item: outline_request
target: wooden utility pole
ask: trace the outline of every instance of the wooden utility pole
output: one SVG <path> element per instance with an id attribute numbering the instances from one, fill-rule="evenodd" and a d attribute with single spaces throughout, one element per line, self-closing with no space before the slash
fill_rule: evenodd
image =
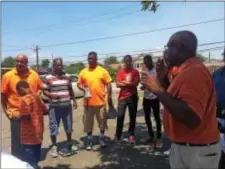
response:
<path id="1" fill-rule="evenodd" d="M 211 53 L 209 51 L 208 60 L 209 58 L 209 63 L 211 63 Z"/>
<path id="2" fill-rule="evenodd" d="M 38 45 L 37 44 L 35 48 L 34 49 L 34 50 L 36 54 L 36 69 L 38 72 L 39 68 L 39 51 L 40 49 Z"/>

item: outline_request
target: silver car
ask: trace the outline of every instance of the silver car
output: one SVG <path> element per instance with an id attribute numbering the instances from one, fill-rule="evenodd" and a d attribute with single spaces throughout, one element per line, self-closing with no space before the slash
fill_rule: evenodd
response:
<path id="1" fill-rule="evenodd" d="M 71 74 L 72 78 L 72 87 L 74 91 L 76 99 L 77 98 L 79 98 L 84 96 L 84 92 L 80 90 L 77 86 L 78 76 L 75 74 Z M 49 98 L 42 93 L 41 96 L 42 100 L 45 102 L 49 102 Z M 40 75 L 41 80 L 43 81 L 43 80 L 45 76 L 46 75 Z"/>

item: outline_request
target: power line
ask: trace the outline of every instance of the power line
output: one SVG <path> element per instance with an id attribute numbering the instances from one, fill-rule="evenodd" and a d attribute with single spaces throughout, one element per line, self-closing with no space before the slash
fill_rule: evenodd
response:
<path id="1" fill-rule="evenodd" d="M 112 9 L 106 12 L 104 12 L 100 14 L 98 14 L 94 16 L 85 18 L 77 19 L 65 22 L 66 21 L 64 21 L 60 23 L 51 24 L 43 26 L 42 26 L 31 28 L 24 29 L 15 31 L 3 32 L 3 36 L 4 34 L 8 34 L 22 32 L 33 31 L 42 29 L 55 28 L 60 26 L 63 25 L 71 23 L 78 23 L 92 20 L 96 18 L 98 19 L 100 17 L 110 14 L 114 14 L 116 10 Z M 129 9 L 130 7 L 137 6 L 132 4 L 133 5 L 129 5 L 127 6 L 126 4 L 126 6 L 119 9 L 117 10 L 119 11 L 123 11 L 125 9 Z M 130 14 L 131 13 L 126 14 L 126 13 L 119 16 L 117 17 L 120 17 L 125 16 Z M 114 18 L 117 16 L 112 17 Z M 77 24 L 80 25 L 82 24 Z"/>
<path id="2" fill-rule="evenodd" d="M 150 52 L 154 53 L 152 52 L 159 52 L 157 51 L 161 52 L 162 47 L 159 49 L 142 49 L 133 51 L 123 52 L 116 52 L 102 53 L 98 53 L 98 56 L 107 56 L 105 55 L 110 56 L 110 55 L 112 56 L 125 54 L 130 53 L 134 54 L 137 53 Z M 208 46 L 210 45 L 214 45 L 218 44 L 225 43 L 225 41 L 218 41 L 214 42 L 211 42 L 199 44 L 198 47 Z M 63 58 L 68 57 L 78 58 L 82 57 L 86 57 L 87 55 L 88 54 L 85 54 L 81 55 L 66 55 L 62 56 Z M 39 60 L 42 60 L 47 59 L 52 59 L 52 55 L 51 58 L 50 58 L 50 54 L 49 57 L 39 57 Z M 36 61 L 36 57 L 29 57 L 29 60 L 33 60 L 35 59 Z"/>
<path id="3" fill-rule="evenodd" d="M 158 50 L 160 49 L 151 49 L 147 48 L 149 49 L 135 50 L 137 51 L 122 52 L 117 52 L 103 53 L 99 53 L 98 56 L 105 55 L 112 55 L 123 54 L 132 53 L 145 52 L 149 52 L 153 51 Z M 198 47 L 212 45 L 224 43 L 225 41 L 216 41 L 218 42 L 203 43 L 198 45 Z M 73 55 L 63 56 L 64 57 L 84 57 L 88 55 L 86 54 L 82 54 L 84 55 L 76 55 L 78 56 Z"/>
<path id="4" fill-rule="evenodd" d="M 44 48 L 49 47 L 61 46 L 77 44 L 84 43 L 92 42 L 97 41 L 109 39 L 122 38 L 122 37 L 133 36 L 137 35 L 146 34 L 150 33 L 163 31 L 168 30 L 179 28 L 190 26 L 192 26 L 197 25 L 210 23 L 215 22 L 223 21 L 225 19 L 223 18 L 219 18 L 221 19 L 216 19 L 204 21 L 192 23 L 183 25 L 167 27 L 155 29 L 148 30 L 139 32 L 131 33 L 126 34 L 118 35 L 111 36 L 98 38 L 86 40 L 83 40 L 71 42 L 62 43 L 58 44 L 43 45 L 40 47 Z M 16 51 L 27 50 L 28 48 L 24 49 L 22 49 L 8 50 L 4 52 L 12 51 Z"/>
<path id="5" fill-rule="evenodd" d="M 224 49 L 225 46 L 223 44 L 223 46 L 208 48 L 200 50 L 197 50 L 197 52 L 201 52 L 212 51 Z M 149 52 L 152 54 L 161 53 L 165 50 L 160 50 L 158 51 Z M 74 63 L 87 62 L 87 59 L 85 60 L 74 62 L 70 62 L 74 64 L 76 64 Z M 107 56 L 105 57 L 99 58 L 98 61 L 101 61 L 107 58 Z M 137 55 L 143 54 L 143 50 L 142 52 L 136 53 L 134 54 Z M 123 55 L 122 55 L 120 56 L 116 57 L 119 58 L 123 57 Z M 127 53 L 129 53 L 128 51 Z M 130 53 L 132 53 L 131 51 Z"/>
<path id="6" fill-rule="evenodd" d="M 151 33 L 161 31 L 173 29 L 180 28 L 188 26 L 190 26 L 204 24 L 209 23 L 216 22 L 224 20 L 224 18 L 220 19 L 217 19 L 205 21 L 193 23 L 184 25 L 169 27 L 162 28 L 150 30 L 139 32 L 132 33 L 119 35 L 105 37 L 93 39 L 77 41 L 73 42 L 69 42 L 57 44 L 46 45 L 42 45 L 42 48 L 49 47 L 58 46 L 69 45 L 73 44 L 84 43 L 96 41 L 110 39 L 119 38 L 124 37 L 137 35 L 142 34 Z"/>

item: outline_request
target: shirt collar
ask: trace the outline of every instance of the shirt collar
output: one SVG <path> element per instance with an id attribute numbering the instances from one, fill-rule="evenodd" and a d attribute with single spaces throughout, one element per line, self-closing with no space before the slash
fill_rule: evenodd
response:
<path id="1" fill-rule="evenodd" d="M 13 68 L 13 71 L 15 75 L 19 75 L 19 74 L 16 68 Z M 28 67 L 28 72 L 23 76 L 26 76 L 32 73 L 31 72 L 31 71 Z"/>
<path id="2" fill-rule="evenodd" d="M 184 62 L 184 63 L 179 66 L 175 66 L 170 69 L 168 75 L 169 80 L 172 81 L 178 74 L 191 65 L 196 64 L 200 64 L 201 62 L 199 58 L 197 57 L 192 57 L 188 59 Z"/>

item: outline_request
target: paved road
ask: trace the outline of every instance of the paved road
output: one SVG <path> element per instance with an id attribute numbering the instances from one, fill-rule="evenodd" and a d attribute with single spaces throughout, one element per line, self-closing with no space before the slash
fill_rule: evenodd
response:
<path id="1" fill-rule="evenodd" d="M 96 144 L 95 148 L 96 150 L 92 152 L 87 152 L 84 148 L 84 137 L 82 121 L 82 100 L 79 98 L 78 103 L 79 106 L 78 109 L 74 111 L 74 121 L 73 125 L 74 129 L 74 133 L 73 137 L 80 149 L 77 155 L 66 158 L 60 157 L 53 159 L 49 156 L 48 149 L 50 143 L 48 127 L 48 119 L 49 118 L 45 117 L 45 129 L 43 146 L 42 153 L 42 157 L 41 166 L 45 168 L 56 168 L 60 167 L 66 169 L 72 168 L 75 169 L 131 169 L 135 168 L 152 169 L 169 169 L 168 162 L 168 158 L 162 155 L 162 153 L 166 148 L 158 150 L 153 150 L 150 146 L 145 144 L 143 139 L 147 137 L 147 130 L 144 121 L 143 113 L 141 109 L 141 98 L 139 104 L 140 109 L 138 113 L 137 121 L 136 134 L 137 141 L 136 145 L 132 146 L 125 140 L 121 144 L 117 144 L 112 141 L 115 131 L 116 123 L 115 119 L 108 121 L 109 130 L 107 131 L 107 135 L 109 138 L 109 146 L 105 149 L 100 149 Z M 9 123 L 3 113 L 2 118 L 2 147 L 4 151 L 10 152 L 10 140 Z M 61 146 L 64 146 L 65 133 L 64 132 L 62 126 L 60 128 L 60 134 L 58 140 Z M 126 115 L 124 131 L 124 136 L 126 136 L 126 132 L 128 127 L 128 123 L 129 117 Z M 96 121 L 95 120 L 95 125 L 94 134 L 97 135 L 99 134 Z M 115 94 L 113 98 L 118 98 Z M 167 145 L 167 139 L 166 142 Z"/>

